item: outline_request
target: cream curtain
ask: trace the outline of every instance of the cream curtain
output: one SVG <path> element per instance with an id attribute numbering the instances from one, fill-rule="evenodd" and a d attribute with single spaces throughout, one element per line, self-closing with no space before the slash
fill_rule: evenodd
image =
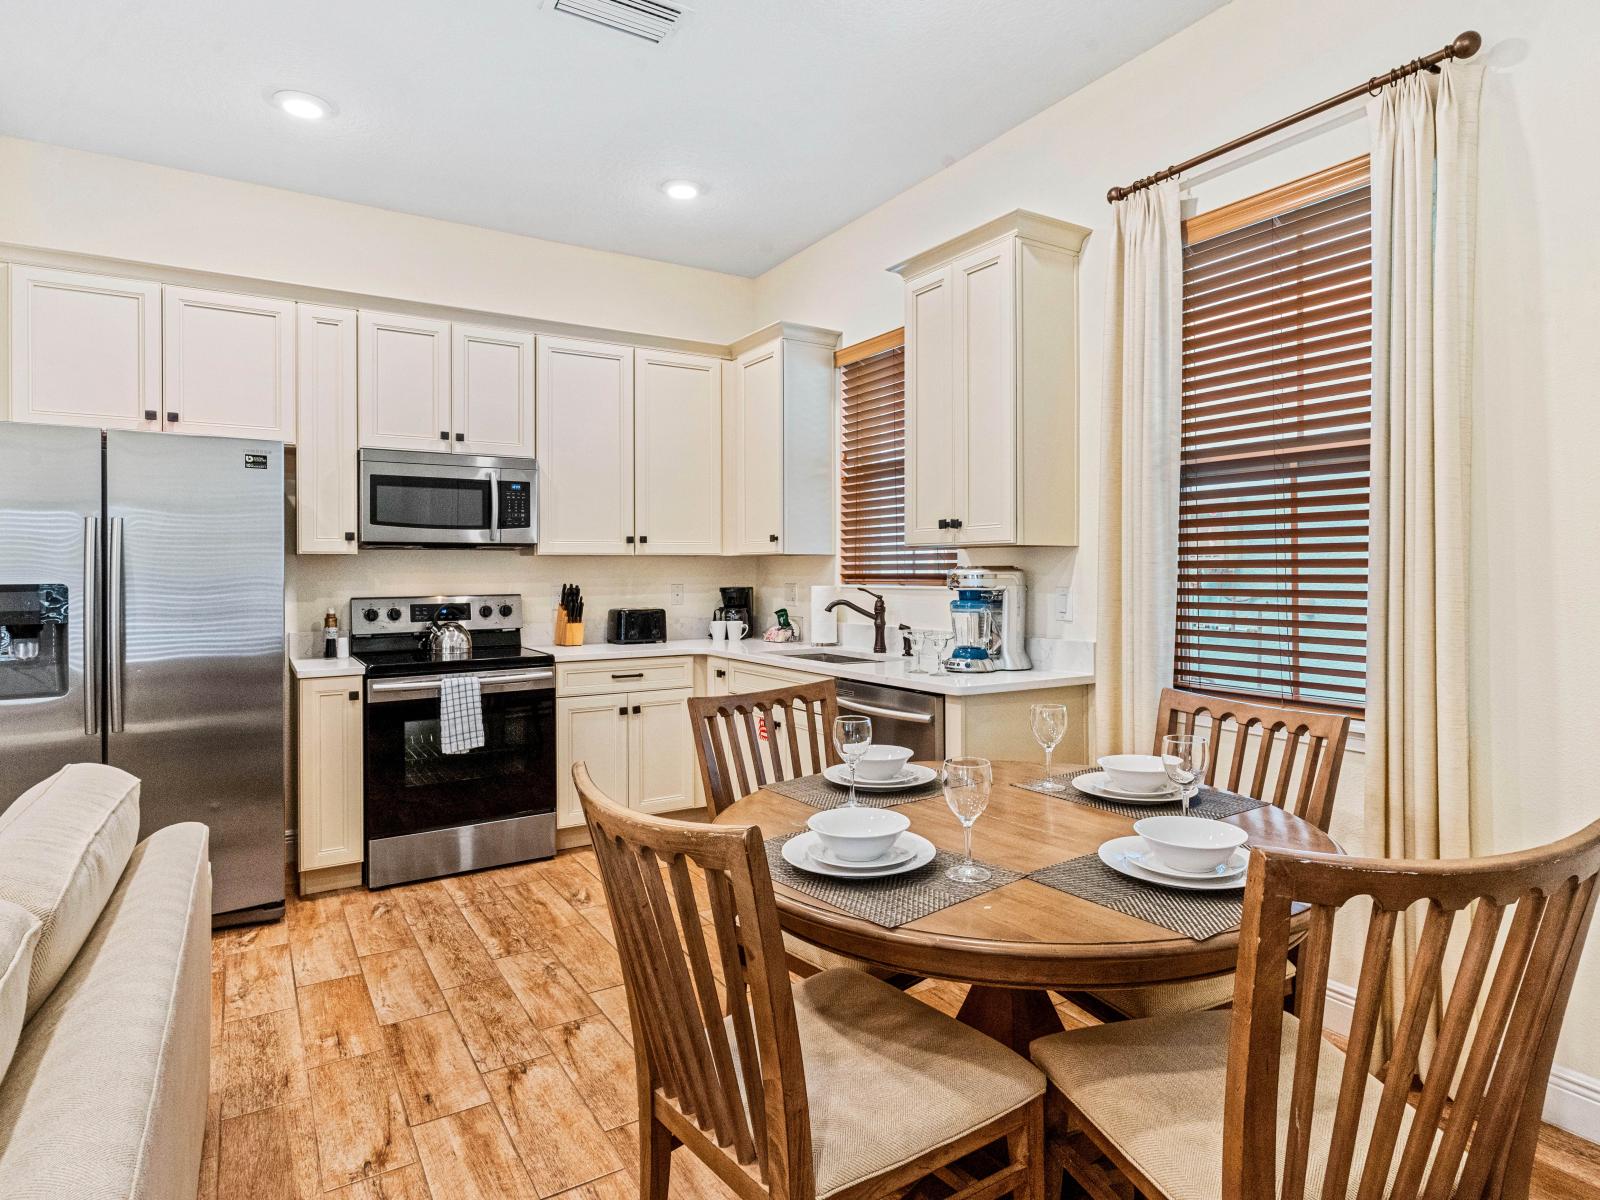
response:
<path id="1" fill-rule="evenodd" d="M 1109 272 L 1105 358 L 1097 648 L 1095 753 L 1148 752 L 1153 742 L 1160 690 L 1173 680 L 1180 433 L 1182 302 L 1182 240 L 1178 184 L 1167 180 L 1113 204 L 1112 260 Z"/>
<path id="2" fill-rule="evenodd" d="M 1417 73 L 1370 100 L 1373 272 L 1373 389 L 1365 851 L 1389 857 L 1470 857 L 1472 781 L 1468 719 L 1468 496 L 1470 383 L 1480 66 L 1449 61 L 1438 76 Z M 1396 947 L 1390 978 L 1392 995 L 1402 995 L 1421 924 L 1421 914 L 1411 913 Z"/>

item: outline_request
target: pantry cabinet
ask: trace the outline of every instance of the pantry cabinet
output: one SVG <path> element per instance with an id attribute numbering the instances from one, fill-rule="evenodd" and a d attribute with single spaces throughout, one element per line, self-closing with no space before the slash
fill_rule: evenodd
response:
<path id="1" fill-rule="evenodd" d="M 151 431 L 160 430 L 162 395 L 161 286 L 153 282 L 13 264 L 9 270 L 9 417 L 18 421 Z"/>
<path id="2" fill-rule="evenodd" d="M 444 452 L 451 447 L 451 329 L 450 322 L 362 310 L 358 320 L 358 433 L 362 448 Z"/>
<path id="3" fill-rule="evenodd" d="M 451 410 L 452 450 L 468 454 L 533 457 L 535 450 L 535 336 L 517 331 L 455 324 L 452 330 L 452 366 Z"/>
<path id="4" fill-rule="evenodd" d="M 299 679 L 296 694 L 296 773 L 298 788 L 298 867 L 302 875 L 302 891 L 321 889 L 307 886 L 307 873 L 360 863 L 364 855 L 363 798 L 362 678 L 357 675 Z M 326 886 L 342 886 L 332 880 Z"/>
<path id="5" fill-rule="evenodd" d="M 743 339 L 733 347 L 735 356 L 724 391 L 724 552 L 730 554 L 831 554 L 834 550 L 834 471 L 833 440 L 835 373 L 832 360 L 838 333 L 780 322 Z"/>
<path id="6" fill-rule="evenodd" d="M 634 519 L 637 554 L 685 554 L 714 555 L 722 550 L 721 427 L 722 361 L 708 357 L 640 348 L 635 353 L 634 442 Z"/>
<path id="7" fill-rule="evenodd" d="M 1075 545 L 1078 539 L 1077 270 L 1079 254 L 1088 229 L 1019 210 L 891 268 L 906 280 L 906 530 L 909 543 L 948 545 Z"/>
<path id="8" fill-rule="evenodd" d="M 358 514 L 357 401 L 357 311 L 301 303 L 297 316 L 297 416 L 298 442 L 295 459 L 296 552 L 300 554 L 354 554 L 357 549 Z"/>
<path id="9" fill-rule="evenodd" d="M 171 433 L 270 439 L 285 442 L 296 441 L 296 305 L 290 301 L 182 287 L 164 287 L 163 292 L 163 383 L 162 428 Z"/>
<path id="10" fill-rule="evenodd" d="M 540 338 L 538 348 L 539 548 L 540 554 L 628 554 L 634 551 L 634 347 L 574 339 Z"/>

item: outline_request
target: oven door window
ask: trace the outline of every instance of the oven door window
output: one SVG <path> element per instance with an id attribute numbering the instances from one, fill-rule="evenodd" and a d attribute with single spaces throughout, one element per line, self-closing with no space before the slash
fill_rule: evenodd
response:
<path id="1" fill-rule="evenodd" d="M 366 831 L 368 838 L 382 838 L 538 812 L 555 811 L 554 692 L 547 690 L 485 694 L 482 698 L 485 745 L 461 754 L 445 754 L 441 748 L 438 697 L 367 705 L 366 714 Z"/>
<path id="2" fill-rule="evenodd" d="M 457 478 L 372 474 L 368 481 L 368 516 L 372 525 L 397 528 L 453 530 L 488 530 L 491 523 L 493 480 L 484 478 Z"/>

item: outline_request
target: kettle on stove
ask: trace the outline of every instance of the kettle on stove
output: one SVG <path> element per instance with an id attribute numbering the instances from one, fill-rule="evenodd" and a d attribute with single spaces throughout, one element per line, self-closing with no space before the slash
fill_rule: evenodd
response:
<path id="1" fill-rule="evenodd" d="M 472 651 L 472 640 L 470 632 L 458 622 L 451 620 L 442 620 L 437 614 L 429 627 L 419 635 L 420 643 L 428 652 L 430 658 L 437 661 L 460 660 L 470 658 Z"/>

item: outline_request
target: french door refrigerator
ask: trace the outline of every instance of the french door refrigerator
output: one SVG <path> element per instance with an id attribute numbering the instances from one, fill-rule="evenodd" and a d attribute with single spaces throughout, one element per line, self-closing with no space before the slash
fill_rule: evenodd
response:
<path id="1" fill-rule="evenodd" d="M 0 423 L 0 808 L 68 762 L 103 761 L 141 778 L 141 837 L 174 821 L 201 821 L 210 827 L 215 924 L 229 924 L 281 916 L 284 900 L 284 557 L 283 446 L 279 443 L 155 433 Z"/>

